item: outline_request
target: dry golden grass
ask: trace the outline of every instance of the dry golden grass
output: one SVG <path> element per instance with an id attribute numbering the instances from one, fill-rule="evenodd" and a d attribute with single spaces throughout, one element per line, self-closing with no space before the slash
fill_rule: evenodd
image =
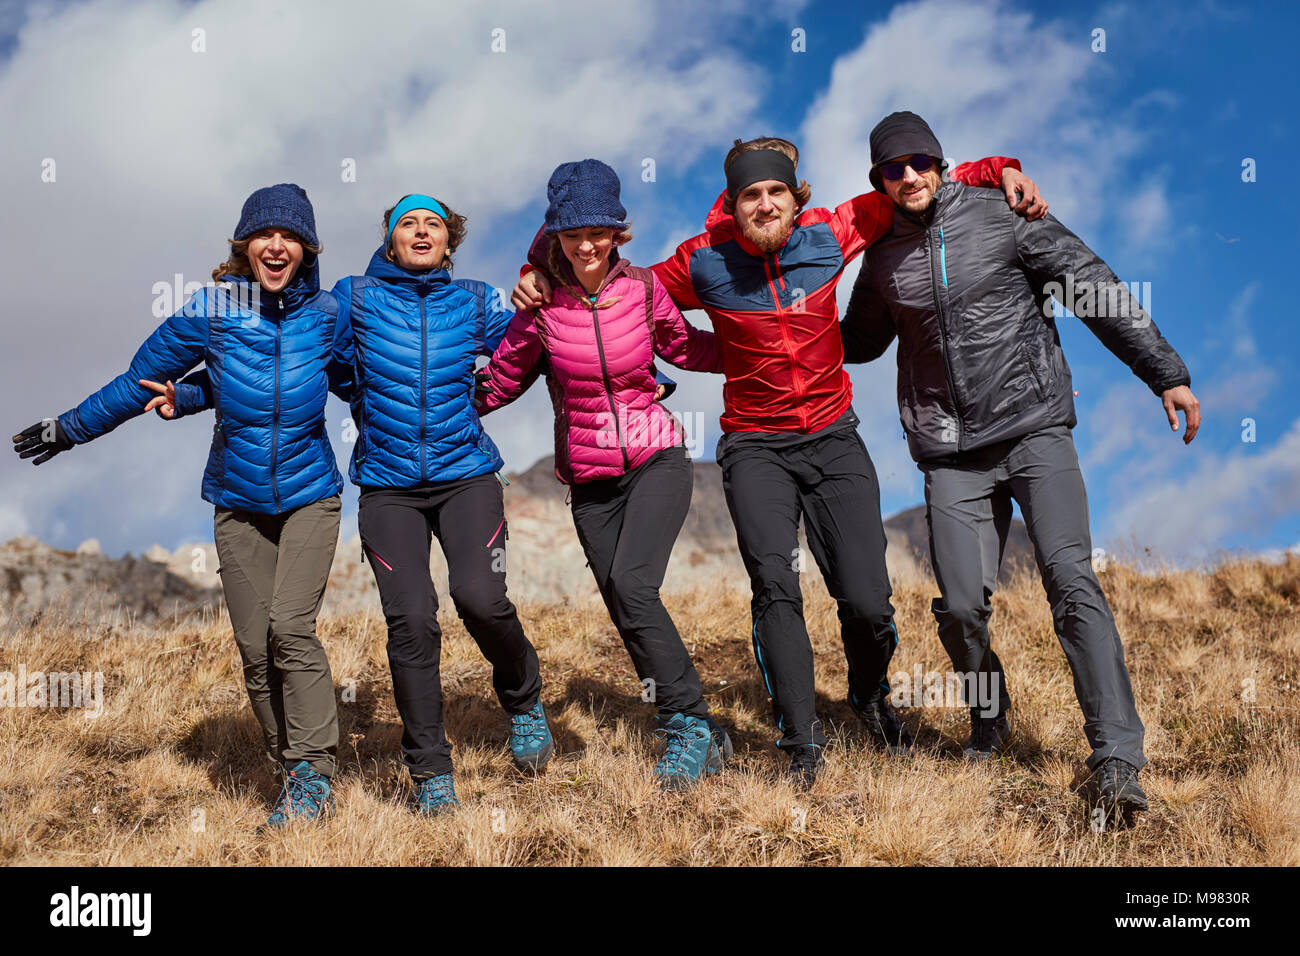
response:
<path id="1" fill-rule="evenodd" d="M 80 633 L 51 623 L 9 632 L 0 645 L 0 670 L 99 670 L 105 674 L 107 707 L 97 720 L 79 711 L 0 707 L 0 861 L 10 864 L 404 865 L 1131 864 L 1261 865 L 1300 862 L 1300 557 L 1282 564 L 1230 560 L 1211 573 L 1173 572 L 1149 578 L 1117 566 L 1101 575 L 1122 632 L 1147 734 L 1149 766 L 1142 776 L 1153 808 L 1131 829 L 1094 833 L 1078 793 L 1086 751 L 1072 685 L 1038 580 L 1027 574 L 995 598 L 994 642 L 1008 668 L 1017 734 L 1007 757 L 975 767 L 956 759 L 967 730 L 964 710 L 914 707 L 905 714 L 921 746 L 913 758 L 888 758 L 867 749 L 844 700 L 845 670 L 833 607 L 815 574 L 807 577 L 808 618 L 816 649 L 820 710 L 832 735 L 827 768 L 812 794 L 798 794 L 782 781 L 765 694 L 750 654 L 748 594 L 717 588 L 668 599 L 705 682 L 707 698 L 737 745 L 737 758 L 726 772 L 686 795 L 660 793 L 650 775 L 655 752 L 650 705 L 641 703 L 630 663 L 602 607 L 556 605 L 520 607 L 544 664 L 544 695 L 560 752 L 539 778 L 513 771 L 504 744 L 509 726 L 491 691 L 488 669 L 450 609 L 445 609 L 444 683 L 462 810 L 432 821 L 411 814 L 378 612 L 321 621 L 337 685 L 355 680 L 356 702 L 342 703 L 338 812 L 328 823 L 264 837 L 255 833 L 277 791 L 245 695 L 225 616 L 153 632 Z M 932 583 L 900 583 L 895 598 L 901 642 L 892 671 L 947 670 L 929 610 Z"/>

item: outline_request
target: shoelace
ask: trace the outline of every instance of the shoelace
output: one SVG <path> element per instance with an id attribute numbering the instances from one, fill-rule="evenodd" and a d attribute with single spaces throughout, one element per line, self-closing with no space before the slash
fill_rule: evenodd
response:
<path id="1" fill-rule="evenodd" d="M 417 798 L 421 804 L 432 804 L 442 802 L 454 797 L 454 790 L 451 781 L 440 778 L 429 778 L 420 782 L 417 788 Z"/>
<path id="2" fill-rule="evenodd" d="M 656 735 L 664 738 L 666 742 L 662 761 L 672 769 L 686 759 L 690 740 L 695 739 L 702 739 L 704 735 L 691 729 L 681 728 L 660 728 L 655 731 Z"/>
<path id="3" fill-rule="evenodd" d="M 512 734 L 518 737 L 533 737 L 540 741 L 544 739 L 545 720 L 539 708 L 523 714 L 510 715 Z"/>
<path id="4" fill-rule="evenodd" d="M 1111 758 L 1103 767 L 1103 773 L 1102 782 L 1104 787 L 1108 782 L 1116 794 L 1124 788 L 1136 773 L 1133 767 L 1126 762 L 1118 758 Z"/>
<path id="5" fill-rule="evenodd" d="M 326 799 L 319 785 L 319 774 L 312 773 L 310 777 L 299 778 L 290 772 L 284 792 L 289 810 L 294 816 L 319 812 Z"/>
<path id="6" fill-rule="evenodd" d="M 283 813 L 289 798 L 288 789 L 288 782 L 286 780 L 272 808 L 272 816 Z"/>

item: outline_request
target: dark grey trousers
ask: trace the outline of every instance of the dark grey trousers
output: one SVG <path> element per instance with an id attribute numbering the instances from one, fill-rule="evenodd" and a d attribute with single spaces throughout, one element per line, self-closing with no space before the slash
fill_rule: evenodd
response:
<path id="1" fill-rule="evenodd" d="M 932 602 L 941 640 L 966 688 L 979 687 L 981 699 L 966 702 L 990 715 L 1011 705 L 1001 664 L 991 647 L 988 627 L 993 593 L 1010 523 L 1013 497 L 1020 505 L 1052 612 L 1055 630 L 1072 671 L 1076 695 L 1085 718 L 1084 731 L 1093 752 L 1087 763 L 1091 770 L 1112 755 L 1143 767 L 1143 726 L 1137 712 L 1121 641 L 1111 611 L 1093 570 L 1086 491 L 1069 428 L 1056 426 L 937 462 L 923 462 L 932 562 L 942 596 Z"/>
<path id="2" fill-rule="evenodd" d="M 326 653 L 316 633 L 316 622 L 337 542 L 340 523 L 340 497 L 335 495 L 277 516 L 217 508 L 215 515 L 215 538 L 223 590 L 243 664 L 244 679 L 252 708 L 263 730 L 267 753 L 274 762 L 291 766 L 305 759 L 314 771 L 333 777 L 339 733 L 334 687 Z"/>

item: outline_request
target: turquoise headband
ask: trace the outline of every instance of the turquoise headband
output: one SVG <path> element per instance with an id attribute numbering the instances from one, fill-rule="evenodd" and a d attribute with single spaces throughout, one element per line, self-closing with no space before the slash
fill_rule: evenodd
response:
<path id="1" fill-rule="evenodd" d="M 391 240 L 392 232 L 397 224 L 405 214 L 415 209 L 427 209 L 439 215 L 445 222 L 450 218 L 443 206 L 431 197 L 421 194 L 412 194 L 399 202 L 390 216 L 386 240 Z"/>

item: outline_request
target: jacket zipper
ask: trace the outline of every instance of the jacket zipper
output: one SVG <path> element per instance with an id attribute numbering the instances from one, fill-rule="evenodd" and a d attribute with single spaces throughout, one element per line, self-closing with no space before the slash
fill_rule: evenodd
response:
<path id="1" fill-rule="evenodd" d="M 598 318 L 598 306 L 592 302 L 592 317 L 604 385 L 611 412 L 614 417 L 615 428 L 625 471 L 630 470 L 630 465 L 623 435 L 621 429 L 610 382 Z"/>
<path id="2" fill-rule="evenodd" d="M 284 301 L 282 296 L 277 298 L 281 314 L 277 319 L 275 325 L 274 364 L 274 409 L 272 427 L 271 470 L 271 481 L 274 503 L 277 514 L 281 512 L 281 503 L 278 491 L 277 473 L 278 455 L 278 434 L 281 405 L 280 368 L 282 322 L 284 317 Z"/>
<path id="3" fill-rule="evenodd" d="M 765 272 L 777 311 L 780 326 L 790 368 L 793 386 L 802 428 L 807 429 L 807 410 L 802 400 L 803 390 L 794 356 L 794 349 L 790 336 L 784 310 L 774 283 L 768 259 L 764 257 Z M 776 265 L 777 277 L 781 284 L 781 289 L 786 288 L 774 255 L 771 262 Z"/>
<path id="4" fill-rule="evenodd" d="M 422 282 L 417 291 L 419 298 L 419 304 L 421 335 L 421 358 L 419 388 L 420 394 L 420 428 L 419 432 L 421 481 L 422 484 L 426 482 L 427 463 L 426 456 L 426 425 L 427 391 L 426 381 L 427 375 L 427 332 L 425 302 L 426 293 Z"/>
<path id="5" fill-rule="evenodd" d="M 961 451 L 962 421 L 960 408 L 957 402 L 949 355 L 946 333 L 946 318 L 944 313 L 939 285 L 936 275 L 934 250 L 932 241 L 933 231 L 927 227 L 926 231 L 927 245 L 930 251 L 930 267 L 933 293 L 936 309 L 942 354 L 945 367 L 945 373 L 949 397 L 952 404 L 957 432 L 957 451 Z M 939 259 L 942 264 L 944 284 L 946 287 L 946 263 L 941 226 L 940 229 Z"/>

